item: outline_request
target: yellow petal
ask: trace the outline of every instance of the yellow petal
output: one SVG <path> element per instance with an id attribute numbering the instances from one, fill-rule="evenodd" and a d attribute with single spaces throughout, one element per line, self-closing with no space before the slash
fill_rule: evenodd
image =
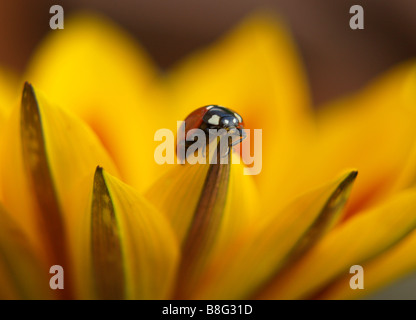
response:
<path id="1" fill-rule="evenodd" d="M 79 244 L 84 255 L 77 258 L 83 261 L 84 272 L 92 276 L 86 285 L 96 289 L 91 293 L 93 298 L 116 299 L 124 298 L 137 299 L 166 299 L 171 292 L 179 256 L 177 240 L 166 218 L 145 201 L 135 190 L 101 169 L 97 168 L 95 175 L 90 207 L 81 227 L 84 242 Z"/>
<path id="2" fill-rule="evenodd" d="M 243 228 L 250 224 L 259 214 L 257 191 L 250 175 L 244 175 L 244 166 L 240 164 L 222 164 L 218 164 L 173 165 L 171 170 L 159 180 L 155 184 L 146 194 L 147 198 L 162 212 L 166 215 L 171 222 L 181 244 L 183 256 L 181 263 L 176 295 L 179 298 L 186 298 L 194 289 L 203 268 L 212 255 L 225 243 Z"/>
<path id="3" fill-rule="evenodd" d="M 263 168 L 260 174 L 254 178 L 258 184 L 263 203 L 280 203 L 276 189 L 276 180 L 283 181 L 291 176 L 286 169 L 297 157 L 300 141 L 308 135 L 310 124 L 309 96 L 305 77 L 295 48 L 291 38 L 286 29 L 276 17 L 261 12 L 250 17 L 223 38 L 219 40 L 211 46 L 190 56 L 170 72 L 165 82 L 172 93 L 172 104 L 175 105 L 173 119 L 183 119 L 195 108 L 210 104 L 219 104 L 237 111 L 244 118 L 245 126 L 250 129 L 263 129 Z"/>
<path id="4" fill-rule="evenodd" d="M 382 206 L 356 216 L 334 229 L 300 259 L 295 265 L 279 276 L 262 298 L 283 299 L 308 298 L 316 294 L 332 282 L 349 273 L 350 267 L 354 265 L 361 265 L 392 247 L 409 234 L 416 226 L 415 206 L 416 202 L 416 190 L 412 190 L 404 192 L 389 200 Z"/>
<path id="5" fill-rule="evenodd" d="M 208 170 L 208 166 L 196 164 L 194 165 L 175 165 L 163 176 L 155 182 L 155 183 L 145 194 L 148 200 L 161 212 L 165 214 L 171 223 L 180 242 L 182 243 L 186 235 L 204 183 L 204 178 Z"/>
<path id="6" fill-rule="evenodd" d="M 201 276 L 200 284 L 192 292 L 194 298 L 203 299 L 246 299 L 252 297 L 268 283 L 286 264 L 299 256 L 313 244 L 336 220 L 343 208 L 348 196 L 357 172 L 353 171 L 326 185 L 301 196 L 283 210 L 275 215 L 259 216 L 254 223 L 243 230 L 218 253 Z"/>
<path id="7" fill-rule="evenodd" d="M 157 109 L 160 94 L 150 95 L 156 75 L 152 64 L 141 48 L 136 45 L 128 35 L 103 17 L 85 14 L 79 14 L 65 21 L 65 29 L 58 33 L 52 32 L 37 52 L 30 66 L 25 78 L 40 90 L 46 92 L 50 101 L 77 114 L 93 129 L 115 161 L 125 181 L 139 189 L 149 184 L 158 169 L 153 157 L 155 145 L 153 141 L 154 131 L 164 126 L 158 122 L 165 114 Z"/>
<path id="8" fill-rule="evenodd" d="M 325 289 L 318 297 L 320 299 L 354 299 L 366 297 L 404 277 L 414 272 L 416 268 L 416 258 L 414 254 L 414 249 L 416 245 L 416 232 L 412 231 L 407 237 L 381 255 L 374 258 L 362 265 L 364 272 L 364 290 L 351 290 L 349 283 L 353 274 L 349 274 L 342 277 Z"/>
<path id="9" fill-rule="evenodd" d="M 68 238 L 78 231 L 73 229 L 74 224 L 80 217 L 80 213 L 70 210 L 71 204 L 74 199 L 68 196 L 78 189 L 86 177 L 90 176 L 92 181 L 94 169 L 97 165 L 104 165 L 112 172 L 117 172 L 111 160 L 97 138 L 85 124 L 77 118 L 69 113 L 46 103 L 43 98 L 36 97 L 32 87 L 27 83 L 23 91 L 22 106 L 14 110 L 7 124 L 1 147 L 2 153 L 8 156 L 1 159 L 1 182 L 3 189 L 4 206 L 19 226 L 27 235 L 39 256 L 53 264 L 58 264 L 65 267 L 66 274 L 70 274 L 70 269 L 67 252 L 68 246 Z M 69 294 L 70 289 L 69 285 L 65 291 Z"/>
<path id="10" fill-rule="evenodd" d="M 391 189 L 393 191 L 400 190 L 410 186 L 416 186 L 416 141 L 414 141 L 410 152 L 407 160 L 404 165 L 401 169 L 397 178 L 394 184 Z M 409 64 L 408 70 L 409 68 L 408 76 L 404 79 L 402 91 L 399 93 L 402 93 L 401 98 L 411 111 L 416 109 L 414 107 L 416 102 L 415 89 L 416 91 L 414 79 L 416 75 L 416 63 L 414 62 Z"/>
<path id="11" fill-rule="evenodd" d="M 319 140 L 317 144 L 311 144 L 309 153 L 303 157 L 309 160 L 303 162 L 305 169 L 299 169 L 303 178 L 301 183 L 305 186 L 315 185 L 323 176 L 331 175 L 342 168 L 352 166 L 357 168 L 360 173 L 360 177 L 357 182 L 357 186 L 352 193 L 347 214 L 351 214 L 363 209 L 368 208 L 392 194 L 410 185 L 416 176 L 415 168 L 416 152 L 416 87 L 416 65 L 414 62 L 402 65 L 388 72 L 355 96 L 333 103 L 320 109 L 318 118 Z"/>
<path id="12" fill-rule="evenodd" d="M 49 286 L 49 280 L 48 276 L 49 266 L 43 264 L 41 260 L 37 259 L 36 254 L 25 236 L 10 218 L 9 214 L 5 212 L 0 204 L 0 299 L 50 299 L 53 297 L 59 297 L 59 292 L 54 292 Z"/>

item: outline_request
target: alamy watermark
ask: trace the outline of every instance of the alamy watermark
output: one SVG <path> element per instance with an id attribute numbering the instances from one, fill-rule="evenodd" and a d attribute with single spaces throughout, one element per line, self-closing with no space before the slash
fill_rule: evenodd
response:
<path id="1" fill-rule="evenodd" d="M 51 274 L 55 274 L 50 278 L 49 285 L 52 290 L 54 290 L 58 289 L 63 290 L 64 288 L 64 270 L 62 266 L 58 265 L 53 265 L 52 267 L 51 265 L 49 272 Z"/>
<path id="2" fill-rule="evenodd" d="M 353 265 L 352 267 L 351 265 L 349 272 L 350 274 L 354 274 L 355 275 L 351 277 L 349 282 L 350 288 L 354 290 L 359 289 L 364 289 L 364 270 L 362 266 L 360 265 Z"/>
<path id="3" fill-rule="evenodd" d="M 49 13 L 53 15 L 49 21 L 50 28 L 53 30 L 64 29 L 64 8 L 60 5 L 52 5 L 50 8 Z M 349 25 L 352 30 L 364 29 L 364 8 L 360 5 L 354 5 L 350 7 L 349 13 L 354 15 L 350 18 Z"/>
<path id="4" fill-rule="evenodd" d="M 252 129 L 253 135 L 251 135 L 251 130 L 245 129 L 241 132 L 237 130 L 213 129 L 209 129 L 207 135 L 206 131 L 196 128 L 185 133 L 185 121 L 178 121 L 177 125 L 176 142 L 175 135 L 170 129 L 160 129 L 155 132 L 154 137 L 154 141 L 162 141 L 156 148 L 154 152 L 154 159 L 157 164 L 183 164 L 186 162 L 190 164 L 207 164 L 207 157 L 210 164 L 216 164 L 219 158 L 220 164 L 224 164 L 228 162 L 228 153 L 238 146 L 241 151 L 241 157 L 232 157 L 232 163 L 237 164 L 242 162 L 247 166 L 244 170 L 244 175 L 258 175 L 262 169 L 262 129 Z M 217 152 L 221 154 L 217 158 Z M 188 145 L 187 142 L 193 142 Z M 175 160 L 175 152 L 176 154 L 176 163 Z"/>
<path id="5" fill-rule="evenodd" d="M 364 29 L 364 10 L 362 6 L 358 5 L 353 5 L 350 9 L 349 13 L 354 15 L 350 18 L 349 25 L 352 30 L 363 29 Z"/>
<path id="6" fill-rule="evenodd" d="M 53 30 L 60 29 L 64 29 L 64 11 L 62 6 L 58 5 L 54 5 L 50 7 L 49 13 L 54 15 L 50 18 L 49 24 L 51 29 Z"/>

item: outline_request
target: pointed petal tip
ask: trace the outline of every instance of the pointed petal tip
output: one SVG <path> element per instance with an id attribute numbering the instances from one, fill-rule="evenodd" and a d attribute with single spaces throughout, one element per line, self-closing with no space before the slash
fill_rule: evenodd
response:
<path id="1" fill-rule="evenodd" d="M 352 170 L 347 176 L 344 180 L 344 181 L 341 185 L 341 186 L 347 184 L 347 185 L 355 181 L 355 180 L 358 175 L 358 170 Z"/>
<path id="2" fill-rule="evenodd" d="M 344 170 L 342 175 L 340 176 L 342 177 L 339 184 L 339 188 L 342 189 L 349 185 L 353 183 L 358 175 L 359 171 L 356 169 L 346 169 L 348 170 Z"/>
<path id="3" fill-rule="evenodd" d="M 33 87 L 32 84 L 27 81 L 24 83 L 24 87 L 23 89 L 21 105 L 23 109 L 32 110 L 32 108 L 36 107 L 37 109 L 38 103 L 36 97 L 36 95 Z"/>
<path id="4" fill-rule="evenodd" d="M 28 98 L 35 98 L 35 94 L 34 89 L 31 83 L 27 81 L 24 82 L 23 91 L 23 99 Z"/>
<path id="5" fill-rule="evenodd" d="M 337 189 L 337 190 L 342 191 L 348 188 L 351 188 L 355 181 L 358 175 L 358 170 L 351 170 L 339 185 L 339 186 Z M 349 192 L 346 192 L 347 196 L 347 199 L 349 196 Z M 335 194 L 339 193 L 336 190 Z"/>
<path id="6" fill-rule="evenodd" d="M 98 164 L 95 171 L 95 175 L 100 174 L 102 175 L 103 173 L 103 169 L 104 171 L 103 167 L 102 167 L 99 165 Z"/>

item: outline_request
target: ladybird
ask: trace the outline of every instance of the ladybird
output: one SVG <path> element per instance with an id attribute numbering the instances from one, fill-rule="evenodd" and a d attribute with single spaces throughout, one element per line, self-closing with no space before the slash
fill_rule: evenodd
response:
<path id="1" fill-rule="evenodd" d="M 234 146 L 240 143 L 246 136 L 244 129 L 244 123 L 242 117 L 237 112 L 219 105 L 210 105 L 202 107 L 195 110 L 187 116 L 184 122 L 185 128 L 185 133 L 184 137 L 188 137 L 187 140 L 178 141 L 179 144 L 183 144 L 186 151 L 194 142 L 193 138 L 188 136 L 188 132 L 193 129 L 200 129 L 204 131 L 207 137 L 207 143 L 209 143 L 208 136 L 209 138 L 209 129 L 215 129 L 217 130 L 224 129 L 234 137 L 230 146 Z"/>

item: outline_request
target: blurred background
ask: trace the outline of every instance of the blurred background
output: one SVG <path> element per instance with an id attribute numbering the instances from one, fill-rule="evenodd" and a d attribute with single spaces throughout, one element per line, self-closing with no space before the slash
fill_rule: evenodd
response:
<path id="1" fill-rule="evenodd" d="M 167 69 L 192 51 L 212 42 L 252 12 L 259 9 L 272 11 L 279 15 L 289 27 L 301 54 L 308 77 L 314 104 L 319 105 L 342 95 L 354 92 L 382 72 L 400 62 L 416 56 L 416 0 L 410 0 L 211 0 L 178 0 L 174 1 L 158 0 L 91 0 L 87 1 L 75 0 L 20 0 L 14 1 L 0 0 L 0 66 L 6 66 L 19 73 L 23 72 L 34 49 L 44 36 L 49 32 L 50 6 L 57 4 L 63 6 L 66 18 L 73 12 L 86 9 L 106 15 L 132 34 L 150 54 L 161 70 Z M 373 296 L 374 299 L 416 299 L 416 274 L 391 287 Z M 350 14 L 350 6 L 360 4 L 364 9 L 365 30 L 351 30 L 349 26 Z"/>
<path id="2" fill-rule="evenodd" d="M 19 72 L 23 71 L 32 51 L 49 29 L 49 9 L 54 3 L 63 6 L 66 16 L 77 10 L 88 9 L 105 14 L 134 35 L 147 50 L 162 70 L 167 68 L 193 50 L 210 43 L 255 9 L 267 9 L 280 15 L 290 27 L 303 59 L 309 79 L 313 100 L 316 105 L 326 102 L 340 95 L 355 91 L 382 71 L 399 62 L 416 56 L 416 1 L 412 0 L 232 0 L 225 1 L 219 0 L 179 0 L 175 1 L 155 0 L 150 1 L 140 0 L 91 0 L 87 1 L 75 0 L 66 1 L 58 0 L 20 0 L 14 1 L 0 0 L 0 65 L 6 65 Z M 350 7 L 355 4 L 360 4 L 365 10 L 365 30 L 353 30 L 349 29 Z"/>

